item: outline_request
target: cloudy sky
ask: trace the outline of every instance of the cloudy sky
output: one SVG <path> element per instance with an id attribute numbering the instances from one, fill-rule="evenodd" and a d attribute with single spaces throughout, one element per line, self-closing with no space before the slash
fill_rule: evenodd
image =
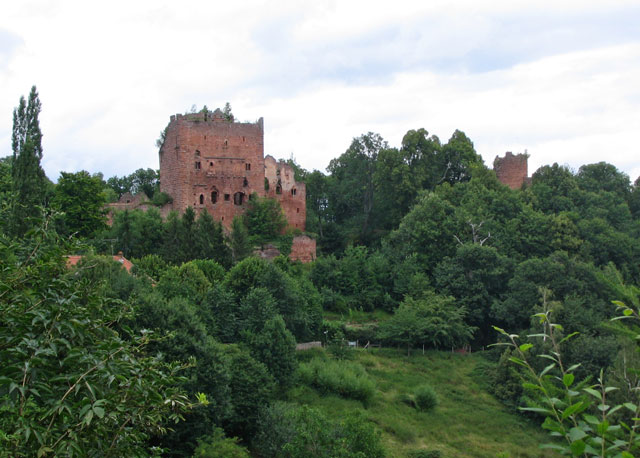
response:
<path id="1" fill-rule="evenodd" d="M 172 114 L 189 110 L 191 106 L 215 108 L 229 101 L 238 120 L 265 119 L 265 153 L 282 158 L 294 157 L 304 168 L 324 170 L 331 159 L 344 152 L 352 138 L 370 131 L 379 133 L 393 146 L 398 146 L 407 130 L 423 127 L 446 142 L 456 128 L 466 132 L 488 165 L 506 151 L 530 153 L 529 170 L 555 162 L 577 168 L 583 164 L 607 160 L 636 179 L 640 174 L 640 2 L 619 0 L 449 1 L 241 1 L 88 1 L 23 0 L 3 3 L 0 22 L 0 156 L 10 155 L 12 110 L 35 83 L 42 101 L 43 165 L 48 176 L 56 181 L 60 171 L 103 172 L 105 176 L 129 174 L 138 168 L 159 167 L 155 141 Z"/>

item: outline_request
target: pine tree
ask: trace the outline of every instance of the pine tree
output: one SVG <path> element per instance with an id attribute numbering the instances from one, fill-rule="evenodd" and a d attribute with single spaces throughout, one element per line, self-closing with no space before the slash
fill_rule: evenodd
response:
<path id="1" fill-rule="evenodd" d="M 41 132 L 38 117 L 41 110 L 41 103 L 35 86 L 33 86 L 27 102 L 21 97 L 18 107 L 14 109 L 12 140 L 13 158 L 12 175 L 13 181 L 14 201 L 12 207 L 12 231 L 15 236 L 22 236 L 31 227 L 41 213 L 40 207 L 45 203 L 47 185 L 45 174 L 40 164 L 42 157 Z"/>

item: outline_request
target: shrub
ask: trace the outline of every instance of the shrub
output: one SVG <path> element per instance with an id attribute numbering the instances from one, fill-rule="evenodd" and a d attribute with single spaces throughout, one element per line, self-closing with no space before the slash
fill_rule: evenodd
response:
<path id="1" fill-rule="evenodd" d="M 238 439 L 225 437 L 223 429 L 215 428 L 212 435 L 202 439 L 198 440 L 198 446 L 194 454 L 194 458 L 249 458 L 249 455 L 245 447 L 238 444 Z"/>
<path id="2" fill-rule="evenodd" d="M 414 392 L 414 396 L 415 404 L 417 409 L 423 411 L 428 411 L 432 409 L 436 406 L 438 402 L 436 393 L 434 389 L 429 385 L 424 384 L 417 387 Z"/>
<path id="3" fill-rule="evenodd" d="M 368 376 L 365 370 L 361 365 L 352 363 L 345 361 L 338 361 L 314 359 L 308 363 L 301 364 L 298 372 L 301 382 L 315 388 L 323 394 L 334 393 L 346 398 L 350 398 L 362 401 L 364 404 L 368 404 L 373 397 L 375 390 L 375 384 Z"/>
<path id="4" fill-rule="evenodd" d="M 316 409 L 277 402 L 262 412 L 258 422 L 258 431 L 252 442 L 252 449 L 262 457 L 269 458 L 281 457 L 298 458 L 318 457 L 369 458 L 383 458 L 386 454 L 381 443 L 380 433 L 371 422 L 367 421 L 362 415 L 352 414 L 341 420 L 335 420 Z"/>

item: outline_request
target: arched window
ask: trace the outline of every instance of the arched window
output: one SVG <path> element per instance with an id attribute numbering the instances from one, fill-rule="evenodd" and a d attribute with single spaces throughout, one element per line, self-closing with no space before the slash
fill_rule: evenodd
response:
<path id="1" fill-rule="evenodd" d="M 201 194 L 200 193 L 199 200 L 200 205 L 203 205 L 204 203 L 204 196 L 205 195 Z"/>
<path id="2" fill-rule="evenodd" d="M 296 188 L 292 188 L 291 191 L 291 195 L 294 196 L 298 193 L 297 192 Z"/>
<path id="3" fill-rule="evenodd" d="M 248 181 L 246 177 L 244 177 L 243 182 L 243 187 L 247 187 L 248 185 Z"/>
<path id="4" fill-rule="evenodd" d="M 214 189 L 211 193 L 211 200 L 213 204 L 217 203 L 218 197 L 218 192 L 215 190 Z"/>
<path id="5" fill-rule="evenodd" d="M 240 192 L 236 192 L 234 195 L 234 204 L 237 205 L 242 205 L 244 200 L 244 193 Z"/>

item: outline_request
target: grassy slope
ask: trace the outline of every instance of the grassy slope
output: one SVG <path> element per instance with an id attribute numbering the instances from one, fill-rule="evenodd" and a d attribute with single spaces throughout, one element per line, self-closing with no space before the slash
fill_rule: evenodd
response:
<path id="1" fill-rule="evenodd" d="M 548 441 L 548 436 L 536 425 L 509 411 L 483 389 L 477 377 L 471 376 L 474 369 L 485 361 L 478 355 L 462 355 L 443 352 L 428 351 L 424 356 L 421 351 L 408 357 L 400 351 L 384 349 L 370 351 L 354 350 L 356 362 L 362 364 L 377 384 L 377 393 L 374 401 L 365 409 L 360 402 L 333 396 L 321 396 L 309 387 L 296 387 L 290 392 L 291 400 L 320 408 L 332 416 L 354 409 L 360 409 L 382 432 L 383 443 L 391 456 L 404 457 L 409 451 L 419 449 L 440 450 L 443 457 L 526 457 L 555 456 L 538 448 L 538 444 Z M 398 400 L 402 396 L 411 395 L 416 386 L 424 383 L 432 385 L 438 394 L 439 404 L 432 412 L 421 412 Z"/>

